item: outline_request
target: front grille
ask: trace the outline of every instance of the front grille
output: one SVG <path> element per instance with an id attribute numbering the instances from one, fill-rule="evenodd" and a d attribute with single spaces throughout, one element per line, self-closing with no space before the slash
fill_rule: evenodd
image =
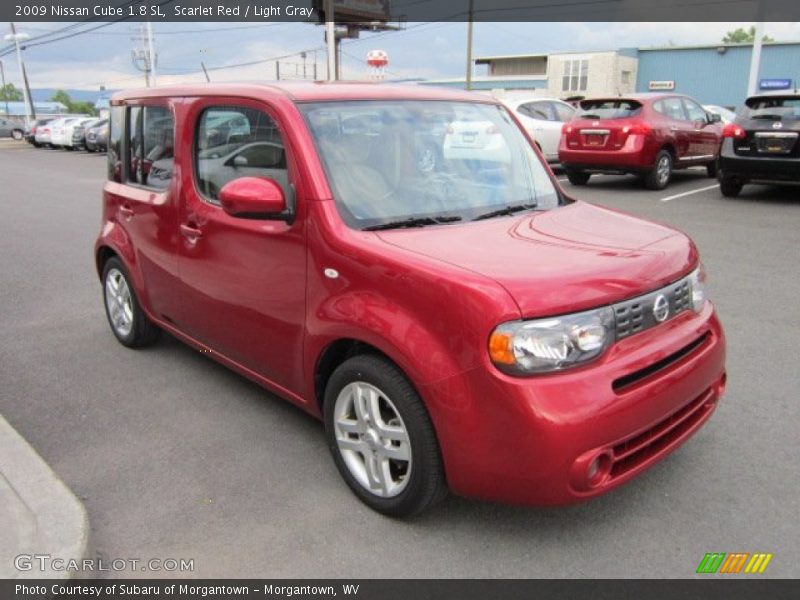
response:
<path id="1" fill-rule="evenodd" d="M 653 292 L 622 302 L 613 305 L 617 340 L 624 338 L 647 329 L 672 318 L 678 314 L 690 308 L 692 291 L 691 286 L 690 275 L 676 282 Z M 668 307 L 666 317 L 660 320 L 655 317 L 657 313 L 655 304 L 663 295 Z"/>
<path id="2" fill-rule="evenodd" d="M 612 450 L 612 463 L 610 475 L 612 479 L 621 476 L 643 464 L 694 429 L 713 410 L 717 397 L 712 387 L 683 407 L 649 429 L 614 446 Z"/>

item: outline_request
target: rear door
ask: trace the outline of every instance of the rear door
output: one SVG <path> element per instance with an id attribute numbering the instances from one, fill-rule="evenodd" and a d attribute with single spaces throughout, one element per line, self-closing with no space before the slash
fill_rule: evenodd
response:
<path id="1" fill-rule="evenodd" d="M 676 152 L 676 160 L 681 161 L 691 160 L 699 152 L 692 146 L 696 143 L 694 139 L 694 127 L 688 119 L 681 97 L 674 96 L 664 98 L 653 103 L 653 110 L 661 115 L 661 122 L 658 127 L 661 131 L 661 139 L 671 140 Z"/>
<path id="2" fill-rule="evenodd" d="M 694 159 L 712 159 L 717 156 L 720 142 L 721 131 L 718 125 L 710 122 L 708 114 L 698 103 L 689 98 L 682 99 L 687 117 L 692 126 L 691 137 L 691 152 Z"/>
<path id="3" fill-rule="evenodd" d="M 107 202 L 116 212 L 116 223 L 125 233 L 133 248 L 135 265 L 142 274 L 147 286 L 138 291 L 157 318 L 171 322 L 177 317 L 177 204 L 174 171 L 175 107 L 173 101 L 166 98 L 129 101 L 129 106 L 112 106 L 112 142 L 109 149 L 109 183 L 105 188 Z"/>

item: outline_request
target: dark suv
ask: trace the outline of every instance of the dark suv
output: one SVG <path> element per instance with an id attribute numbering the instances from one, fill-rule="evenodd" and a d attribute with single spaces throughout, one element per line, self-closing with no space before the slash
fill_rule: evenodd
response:
<path id="1" fill-rule="evenodd" d="M 719 178 L 722 195 L 730 197 L 738 196 L 745 184 L 753 182 L 779 184 L 800 183 L 800 107 L 800 92 L 796 90 L 760 94 L 747 99 L 744 107 L 734 122 L 725 127 L 719 162 Z"/>

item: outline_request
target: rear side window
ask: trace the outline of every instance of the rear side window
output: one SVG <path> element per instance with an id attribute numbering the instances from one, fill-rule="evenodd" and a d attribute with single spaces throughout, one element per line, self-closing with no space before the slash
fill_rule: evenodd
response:
<path id="1" fill-rule="evenodd" d="M 519 106 L 518 111 L 522 114 L 532 118 L 540 120 L 555 121 L 556 117 L 554 113 L 552 105 L 549 102 L 539 101 L 522 104 Z"/>
<path id="2" fill-rule="evenodd" d="M 777 121 L 796 121 L 800 120 L 800 97 L 796 96 L 790 96 L 786 97 L 757 97 L 748 99 L 742 113 L 742 117 L 749 119 L 759 119 Z"/>
<path id="3" fill-rule="evenodd" d="M 668 117 L 675 120 L 688 120 L 684 112 L 684 108 L 680 98 L 676 97 L 671 98 L 665 98 L 654 103 L 653 107 L 655 111 Z"/>
<path id="4" fill-rule="evenodd" d="M 128 178 L 130 182 L 161 190 L 167 189 L 171 181 L 174 161 L 174 119 L 169 108 L 160 106 L 136 106 L 129 109 L 129 163 Z"/>
<path id="5" fill-rule="evenodd" d="M 641 103 L 634 100 L 618 99 L 610 99 L 606 100 L 585 100 L 580 102 L 580 108 L 577 114 L 577 118 L 588 119 L 622 119 L 634 117 L 640 114 L 642 107 Z"/>
<path id="6" fill-rule="evenodd" d="M 196 131 L 195 160 L 196 183 L 203 196 L 216 204 L 219 199 L 219 190 L 232 179 L 249 176 L 267 177 L 274 179 L 288 195 L 288 178 L 286 154 L 282 137 L 276 123 L 267 113 L 254 108 L 231 106 L 219 106 L 205 109 L 199 119 Z"/>
<path id="7" fill-rule="evenodd" d="M 107 157 L 108 161 L 108 180 L 122 183 L 122 151 L 121 144 L 124 131 L 125 113 L 125 108 L 122 106 L 112 106 L 110 112 Z"/>

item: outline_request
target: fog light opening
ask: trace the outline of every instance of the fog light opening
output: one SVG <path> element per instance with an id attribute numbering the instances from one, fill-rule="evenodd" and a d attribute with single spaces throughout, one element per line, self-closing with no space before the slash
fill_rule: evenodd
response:
<path id="1" fill-rule="evenodd" d="M 586 481 L 590 487 L 595 487 L 602 484 L 608 477 L 610 473 L 612 464 L 612 459 L 609 452 L 604 452 L 599 454 L 589 462 L 586 471 Z"/>

